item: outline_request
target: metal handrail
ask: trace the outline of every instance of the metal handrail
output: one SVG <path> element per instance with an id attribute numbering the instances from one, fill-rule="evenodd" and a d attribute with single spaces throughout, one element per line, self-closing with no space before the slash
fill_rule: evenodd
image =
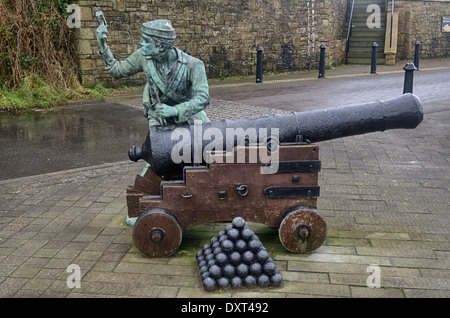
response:
<path id="1" fill-rule="evenodd" d="M 391 16 L 390 33 L 390 48 L 392 48 L 392 43 L 393 27 L 393 23 L 394 9 L 395 5 L 394 4 L 395 0 L 391 0 Z"/>
<path id="2" fill-rule="evenodd" d="M 348 60 L 349 44 L 349 39 L 351 35 L 352 23 L 353 14 L 354 6 L 354 1 L 356 0 L 352 0 L 352 4 L 351 8 L 349 21 L 347 34 L 346 43 L 346 51 L 345 60 L 345 64 L 348 64 Z"/>

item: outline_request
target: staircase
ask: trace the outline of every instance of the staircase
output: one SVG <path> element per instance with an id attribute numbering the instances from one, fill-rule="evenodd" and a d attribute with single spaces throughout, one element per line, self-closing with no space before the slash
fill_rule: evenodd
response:
<path id="1" fill-rule="evenodd" d="M 386 24 L 386 0 L 355 0 L 353 14 L 351 35 L 349 39 L 348 64 L 371 64 L 372 48 L 372 43 L 375 42 L 378 44 L 377 53 L 377 64 L 385 64 L 384 51 Z M 368 6 L 373 4 L 379 5 L 380 11 L 379 9 L 380 15 L 379 19 L 380 23 L 380 28 L 369 28 L 367 18 L 372 15 L 374 11 L 372 10 L 367 11 Z M 372 19 L 373 15 L 369 20 L 369 22 L 373 23 L 378 20 Z"/>

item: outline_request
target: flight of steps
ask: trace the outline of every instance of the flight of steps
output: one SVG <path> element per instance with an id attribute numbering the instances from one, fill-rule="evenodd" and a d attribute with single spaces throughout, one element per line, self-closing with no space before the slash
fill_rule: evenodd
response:
<path id="1" fill-rule="evenodd" d="M 372 48 L 372 43 L 375 42 L 378 44 L 377 53 L 377 64 L 384 64 L 384 48 L 386 24 L 386 7 L 385 0 L 355 0 L 354 6 L 352 27 L 352 33 L 349 41 L 348 64 L 371 64 Z M 369 28 L 366 21 L 373 11 L 367 12 L 367 7 L 372 4 L 377 4 L 380 8 L 380 28 Z M 371 18 L 370 21 L 375 22 Z"/>

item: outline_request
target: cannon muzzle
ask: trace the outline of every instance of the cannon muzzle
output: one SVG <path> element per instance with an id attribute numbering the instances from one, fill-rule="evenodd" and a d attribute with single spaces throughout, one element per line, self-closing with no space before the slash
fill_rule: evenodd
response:
<path id="1" fill-rule="evenodd" d="M 343 137 L 393 129 L 414 129 L 420 124 L 423 118 L 423 111 L 421 102 L 418 97 L 412 94 L 405 94 L 395 98 L 363 104 L 338 107 L 310 111 L 281 114 L 272 114 L 233 120 L 225 120 L 188 126 L 156 126 L 150 127 L 146 140 L 141 147 L 132 147 L 129 151 L 129 156 L 132 161 L 145 160 L 150 164 L 153 171 L 160 176 L 169 179 L 180 176 L 184 166 L 189 165 L 201 164 L 205 162 L 203 154 L 204 150 L 224 150 L 249 141 L 260 143 L 265 142 L 274 137 L 275 127 L 277 132 L 276 137 L 278 143 L 293 143 L 299 140 L 300 135 L 305 140 L 316 142 L 330 140 Z M 251 139 L 253 130 L 257 132 L 257 140 Z M 180 162 L 181 157 L 185 159 Z M 221 136 L 221 141 L 217 140 Z"/>

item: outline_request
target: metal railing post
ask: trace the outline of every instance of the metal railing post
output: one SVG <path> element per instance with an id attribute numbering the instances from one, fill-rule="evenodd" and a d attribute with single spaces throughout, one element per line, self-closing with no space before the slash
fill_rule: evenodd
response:
<path id="1" fill-rule="evenodd" d="M 403 67 L 403 70 L 405 70 L 404 85 L 403 94 L 408 93 L 413 93 L 413 76 L 414 76 L 413 72 L 417 69 L 413 63 L 409 62 Z"/>
<path id="2" fill-rule="evenodd" d="M 325 77 L 325 53 L 326 45 L 324 44 L 323 43 L 320 47 L 320 53 L 319 70 L 319 74 L 318 78 L 322 78 Z"/>
<path id="3" fill-rule="evenodd" d="M 372 51 L 371 68 L 371 74 L 376 74 L 376 68 L 377 60 L 376 62 L 377 56 L 377 50 L 378 44 L 375 42 L 373 42 L 372 45 Z"/>
<path id="4" fill-rule="evenodd" d="M 419 69 L 419 65 L 420 53 L 420 49 L 421 43 L 418 41 L 416 41 L 415 44 L 415 49 L 414 64 L 417 69 L 418 71 Z"/>
<path id="5" fill-rule="evenodd" d="M 260 46 L 258 46 L 257 49 L 257 58 L 256 77 L 256 83 L 262 83 L 263 81 L 263 71 L 262 56 L 263 48 Z"/>

